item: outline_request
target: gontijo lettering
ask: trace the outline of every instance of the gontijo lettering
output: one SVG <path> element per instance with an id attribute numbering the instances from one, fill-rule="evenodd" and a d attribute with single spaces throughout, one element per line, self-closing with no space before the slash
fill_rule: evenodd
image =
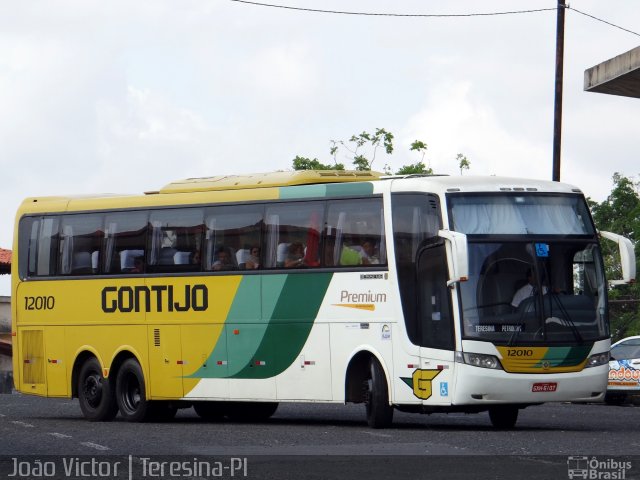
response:
<path id="1" fill-rule="evenodd" d="M 164 312 L 206 311 L 208 307 L 208 290 L 206 285 L 202 284 L 195 285 L 185 285 L 183 290 L 177 291 L 172 285 L 138 286 L 125 286 L 121 287 L 109 286 L 103 288 L 101 298 L 102 310 L 106 313 L 113 313 L 117 311 L 122 313 L 137 312 Z"/>

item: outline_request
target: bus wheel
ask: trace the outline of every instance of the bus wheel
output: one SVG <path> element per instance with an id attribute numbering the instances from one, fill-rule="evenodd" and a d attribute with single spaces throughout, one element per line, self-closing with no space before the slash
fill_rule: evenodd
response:
<path id="1" fill-rule="evenodd" d="M 147 419 L 147 416 L 153 413 L 152 408 L 146 398 L 144 378 L 142 370 L 138 362 L 134 359 L 128 359 L 122 365 L 118 373 L 116 381 L 116 396 L 117 402 L 121 415 L 126 421 L 133 422 L 141 422 Z"/>
<path id="2" fill-rule="evenodd" d="M 196 402 L 192 405 L 197 415 L 204 420 L 209 421 L 217 421 L 222 420 L 225 414 L 225 409 L 221 402 Z"/>
<path id="3" fill-rule="evenodd" d="M 509 406 L 497 406 L 489 409 L 489 416 L 493 426 L 500 429 L 510 429 L 514 427 L 517 421 L 519 410 L 517 407 Z"/>
<path id="4" fill-rule="evenodd" d="M 278 402 L 227 402 L 226 409 L 226 414 L 231 420 L 241 422 L 263 421 L 269 419 L 276 411 L 279 405 Z"/>
<path id="5" fill-rule="evenodd" d="M 79 372 L 77 388 L 78 396 L 81 410 L 85 418 L 91 421 L 108 421 L 113 419 L 117 415 L 118 409 L 112 387 L 111 382 L 102 375 L 102 370 L 97 358 L 93 357 L 84 362 Z"/>
<path id="6" fill-rule="evenodd" d="M 365 401 L 367 420 L 369 426 L 373 428 L 384 428 L 390 426 L 392 422 L 394 409 L 389 403 L 388 389 L 385 375 L 380 364 L 377 360 L 372 358 L 370 362 L 370 376 L 365 382 Z"/>

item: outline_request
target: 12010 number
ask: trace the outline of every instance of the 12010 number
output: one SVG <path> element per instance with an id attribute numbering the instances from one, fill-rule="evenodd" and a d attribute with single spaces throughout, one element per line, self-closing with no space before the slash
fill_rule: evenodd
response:
<path id="1" fill-rule="evenodd" d="M 55 305 L 55 298 L 52 296 L 39 296 L 35 297 L 25 297 L 25 310 L 50 310 L 54 309 Z"/>
<path id="2" fill-rule="evenodd" d="M 508 357 L 530 357 L 534 354 L 533 350 L 529 349 L 509 349 L 507 353 Z"/>

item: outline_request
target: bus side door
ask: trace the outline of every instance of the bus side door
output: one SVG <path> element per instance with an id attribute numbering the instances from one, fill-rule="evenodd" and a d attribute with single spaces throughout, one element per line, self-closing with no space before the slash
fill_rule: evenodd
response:
<path id="1" fill-rule="evenodd" d="M 417 266 L 417 297 L 421 336 L 421 368 L 414 373 L 414 393 L 427 404 L 450 404 L 452 396 L 450 390 L 453 383 L 454 356 L 455 344 L 453 316 L 450 288 L 446 285 L 449 277 L 445 243 L 438 243 L 426 247 L 419 252 Z"/>

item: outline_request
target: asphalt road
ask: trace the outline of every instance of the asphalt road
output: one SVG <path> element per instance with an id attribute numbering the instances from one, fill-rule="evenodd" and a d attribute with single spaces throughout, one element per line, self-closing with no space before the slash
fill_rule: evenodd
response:
<path id="1" fill-rule="evenodd" d="M 492 428 L 487 414 L 448 414 L 421 415 L 396 412 L 392 429 L 370 430 L 364 419 L 364 407 L 360 405 L 282 404 L 271 420 L 260 423 L 204 422 L 190 409 L 180 410 L 173 422 L 134 424 L 119 419 L 106 423 L 89 423 L 82 418 L 77 400 L 49 399 L 14 394 L 0 396 L 0 451 L 5 462 L 16 456 L 120 456 L 138 459 L 149 456 L 180 455 L 190 458 L 217 457 L 246 457 L 264 467 L 278 465 L 280 475 L 254 478 L 361 478 L 361 473 L 341 470 L 342 474 L 335 477 L 307 465 L 334 466 L 341 459 L 349 458 L 348 466 L 362 464 L 380 475 L 367 474 L 368 478 L 396 478 L 384 475 L 385 468 L 397 473 L 398 462 L 393 457 L 410 459 L 400 463 L 429 462 L 433 468 L 428 478 L 441 478 L 434 473 L 440 472 L 443 478 L 483 478 L 482 473 L 491 473 L 488 478 L 519 478 L 527 471 L 526 477 L 567 478 L 567 460 L 569 456 L 595 458 L 599 460 L 616 459 L 635 455 L 640 449 L 640 407 L 624 406 L 553 404 L 531 407 L 521 411 L 516 429 L 503 431 Z M 631 459 L 638 467 L 626 470 L 624 478 L 635 478 L 636 469 L 640 479 L 640 457 Z M 425 466 L 417 466 L 411 478 L 419 478 Z M 503 477 L 500 471 L 507 464 Z"/>

